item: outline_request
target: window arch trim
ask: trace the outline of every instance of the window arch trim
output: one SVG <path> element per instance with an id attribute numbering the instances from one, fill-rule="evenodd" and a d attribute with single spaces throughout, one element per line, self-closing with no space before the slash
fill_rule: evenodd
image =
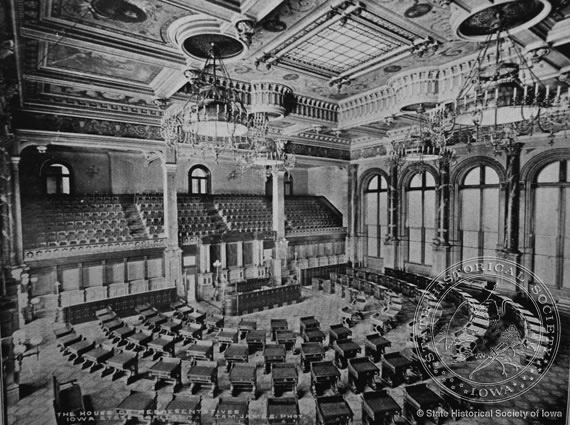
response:
<path id="1" fill-rule="evenodd" d="M 51 159 L 43 163 L 40 168 L 40 174 L 42 182 L 43 188 L 43 193 L 47 194 L 47 181 L 48 171 L 52 165 L 59 165 L 64 167 L 68 170 L 68 174 L 63 176 L 69 177 L 69 194 L 72 194 L 74 191 L 74 176 L 73 169 L 67 161 L 63 160 L 55 159 Z M 67 194 L 65 193 L 59 192 L 56 194 Z"/>
<path id="2" fill-rule="evenodd" d="M 474 156 L 466 159 L 459 163 L 455 168 L 450 180 L 452 185 L 463 187 L 463 182 L 468 173 L 478 167 L 487 166 L 493 169 L 497 174 L 500 182 L 505 181 L 506 175 L 505 170 L 499 162 L 491 158 L 483 156 Z M 496 186 L 495 183 L 489 186 Z"/>
<path id="3" fill-rule="evenodd" d="M 188 192 L 192 195 L 200 195 L 211 194 L 211 171 L 204 165 L 200 164 L 196 164 L 191 167 L 188 172 L 188 180 L 189 188 Z M 206 182 L 205 192 L 193 192 L 193 180 L 205 180 Z M 197 169 L 204 172 L 206 176 L 205 177 L 201 176 L 193 176 L 193 174 Z"/>
<path id="4" fill-rule="evenodd" d="M 390 184 L 390 178 L 389 174 L 385 171 L 379 168 L 372 168 L 367 170 L 360 176 L 359 183 L 358 193 L 362 196 L 367 190 L 368 186 L 373 178 L 378 175 L 384 177 L 388 185 Z"/>
<path id="5" fill-rule="evenodd" d="M 521 181 L 531 183 L 535 183 L 538 175 L 543 168 L 553 162 L 564 160 L 570 161 L 570 149 L 564 148 L 558 148 L 556 149 L 552 149 L 537 155 L 531 159 L 522 167 L 520 175 L 521 175 Z"/>
<path id="6" fill-rule="evenodd" d="M 418 174 L 426 173 L 430 173 L 434 180 L 434 189 L 438 187 L 440 183 L 440 178 L 439 174 L 437 170 L 434 166 L 424 163 L 423 165 L 417 164 L 410 165 L 404 169 L 399 179 L 398 188 L 400 192 L 409 190 L 411 188 L 409 186 L 414 176 Z M 412 188 L 413 191 L 419 188 Z"/>

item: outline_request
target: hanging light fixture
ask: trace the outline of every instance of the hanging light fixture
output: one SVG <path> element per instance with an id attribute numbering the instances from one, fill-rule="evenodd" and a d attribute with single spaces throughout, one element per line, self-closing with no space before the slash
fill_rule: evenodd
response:
<path id="1" fill-rule="evenodd" d="M 392 150 L 389 155 L 391 161 L 401 165 L 406 162 L 415 162 L 424 163 L 432 161 L 450 161 L 456 158 L 456 153 L 448 144 L 448 140 L 443 130 L 443 125 L 440 123 L 435 123 L 428 114 L 423 104 L 419 104 L 416 109 L 416 114 L 415 118 L 418 124 L 410 129 L 410 131 L 404 139 L 399 141 L 392 141 Z"/>
<path id="2" fill-rule="evenodd" d="M 439 105 L 430 112 L 430 122 L 448 141 L 462 132 L 468 149 L 473 141 L 482 142 L 491 147 L 497 155 L 517 141 L 518 136 L 531 133 L 536 129 L 553 134 L 566 124 L 567 106 L 568 97 L 562 94 L 560 85 L 556 90 L 552 90 L 539 79 L 532 69 L 534 63 L 540 59 L 537 55 L 526 57 L 508 31 L 509 22 L 499 9 L 495 15 L 491 25 L 491 30 L 487 37 L 454 102 Z M 548 52 L 543 50 L 540 57 Z"/>
<path id="3" fill-rule="evenodd" d="M 184 73 L 188 81 L 184 94 L 188 100 L 183 104 L 176 104 L 171 106 L 164 112 L 161 123 L 161 133 L 168 145 L 186 144 L 214 150 L 217 155 L 224 149 L 234 150 L 236 146 L 236 141 L 247 136 L 250 119 L 242 100 L 243 96 L 231 79 L 218 53 L 216 46 L 213 42 L 204 66 L 201 71 L 188 70 Z"/>

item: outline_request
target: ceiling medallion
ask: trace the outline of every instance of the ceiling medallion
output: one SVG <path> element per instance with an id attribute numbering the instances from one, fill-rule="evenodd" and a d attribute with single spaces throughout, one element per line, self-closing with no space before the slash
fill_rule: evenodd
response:
<path id="1" fill-rule="evenodd" d="M 455 8 L 450 18 L 451 25 L 458 37 L 472 41 L 485 41 L 489 35 L 495 36 L 498 31 L 507 31 L 511 34 L 532 27 L 544 19 L 549 13 L 552 7 L 548 0 L 505 0 L 484 4 L 479 0 L 467 0 L 467 9 Z"/>
<path id="2" fill-rule="evenodd" d="M 285 22 L 281 21 L 278 16 L 274 16 L 264 21 L 262 25 L 263 29 L 270 32 L 282 32 L 282 31 L 286 30 L 287 26 Z"/>
<path id="3" fill-rule="evenodd" d="M 100 17 L 122 22 L 131 23 L 137 23 L 144 22 L 147 18 L 146 13 L 140 8 L 131 2 L 124 0 L 93 0 L 91 3 L 91 7 L 94 13 Z"/>
<path id="4" fill-rule="evenodd" d="M 251 43 L 253 35 L 253 21 L 241 16 L 235 19 L 234 25 L 229 27 L 222 26 L 220 21 L 211 17 L 203 15 L 190 15 L 174 21 L 168 28 L 168 39 L 175 45 L 187 56 L 196 62 L 192 65 L 197 66 L 211 58 L 211 46 L 216 45 L 216 58 L 227 61 L 240 59 L 247 51 Z"/>
<path id="5" fill-rule="evenodd" d="M 404 14 L 405 17 L 411 19 L 415 19 L 423 16 L 427 14 L 431 11 L 433 7 L 430 4 L 426 3 L 416 3 L 405 11 Z"/>
<path id="6" fill-rule="evenodd" d="M 388 73 L 392 73 L 399 72 L 402 68 L 401 66 L 397 65 L 389 65 L 384 68 L 384 72 Z"/>
<path id="7" fill-rule="evenodd" d="M 283 76 L 283 79 L 287 81 L 293 81 L 298 79 L 299 77 L 299 75 L 294 73 L 290 73 Z"/>

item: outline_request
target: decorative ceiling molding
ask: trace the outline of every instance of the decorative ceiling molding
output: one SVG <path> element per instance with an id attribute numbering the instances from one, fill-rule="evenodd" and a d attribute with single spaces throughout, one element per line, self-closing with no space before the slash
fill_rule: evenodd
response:
<path id="1" fill-rule="evenodd" d="M 284 67 L 331 80 L 329 84 L 340 86 L 359 76 L 367 74 L 395 60 L 411 54 L 410 50 L 416 40 L 424 38 L 424 32 L 413 32 L 385 19 L 379 14 L 375 14 L 367 10 L 363 2 L 354 0 L 349 0 L 332 5 L 302 29 L 280 43 L 264 49 L 264 53 L 256 58 L 256 64 L 265 66 L 269 69 L 272 65 Z"/>
<path id="2" fill-rule="evenodd" d="M 338 127 L 342 129 L 370 124 L 400 116 L 414 110 L 415 104 L 420 103 L 436 104 L 455 100 L 465 80 L 475 63 L 476 55 L 471 55 L 466 58 L 462 58 L 444 65 L 419 68 L 397 74 L 389 80 L 387 84 L 370 91 L 338 101 Z M 559 75 L 560 71 L 548 66 L 544 66 L 534 70 L 535 74 L 542 79 Z M 516 56 L 512 48 L 503 56 L 507 57 Z M 495 60 L 492 53 L 485 59 L 490 63 Z"/>

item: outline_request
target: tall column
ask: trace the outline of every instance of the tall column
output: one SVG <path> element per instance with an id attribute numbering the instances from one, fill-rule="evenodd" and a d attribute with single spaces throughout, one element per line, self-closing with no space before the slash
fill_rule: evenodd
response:
<path id="1" fill-rule="evenodd" d="M 286 262 L 287 252 L 287 241 L 285 237 L 285 208 L 284 185 L 284 180 L 285 170 L 274 170 L 272 182 L 273 184 L 272 208 L 273 218 L 273 230 L 275 233 L 275 244 L 272 262 L 272 278 L 274 285 L 281 285 L 282 281 L 282 269 Z"/>
<path id="2" fill-rule="evenodd" d="M 449 227 L 450 195 L 450 162 L 442 158 L 439 163 L 439 174 L 440 176 L 439 185 L 437 189 L 438 203 L 436 222 L 437 233 L 432 245 L 434 254 L 432 270 L 432 274 L 437 274 L 443 271 L 448 267 L 450 260 Z"/>
<path id="3" fill-rule="evenodd" d="M 399 238 L 398 230 L 399 224 L 399 214 L 398 171 L 398 166 L 397 162 L 392 162 L 390 165 L 390 173 L 388 185 L 388 231 L 384 242 L 385 248 L 384 261 L 384 265 L 391 268 L 398 268 L 398 262 Z"/>
<path id="4" fill-rule="evenodd" d="M 358 252 L 358 240 L 359 236 L 358 229 L 359 204 L 358 195 L 358 164 L 350 164 L 348 170 L 348 198 L 349 202 L 348 209 L 348 232 L 346 245 L 348 248 L 348 261 L 352 263 L 353 265 L 362 261 L 360 257 L 363 254 Z"/>
<path id="5" fill-rule="evenodd" d="M 13 232 L 14 246 L 13 244 L 14 265 L 19 265 L 23 263 L 23 249 L 22 226 L 21 201 L 19 168 L 20 158 L 19 156 L 11 157 L 12 175 L 11 177 L 12 181 L 12 200 L 13 206 L 12 210 L 13 224 Z"/>
<path id="6" fill-rule="evenodd" d="M 519 210 L 520 200 L 520 158 L 522 143 L 514 143 L 504 148 L 506 152 L 506 183 L 505 181 L 506 192 L 504 234 L 503 251 L 506 253 L 519 255 L 519 224 L 520 214 Z"/>
<path id="7" fill-rule="evenodd" d="M 176 176 L 177 164 L 174 162 L 164 162 L 163 167 L 164 226 L 167 239 L 167 246 L 164 253 L 165 257 L 165 277 L 169 287 L 183 287 L 182 282 L 182 252 L 178 245 L 178 223 L 177 200 L 177 193 Z"/>
<path id="8" fill-rule="evenodd" d="M 504 186 L 506 191 L 505 204 L 504 238 L 502 251 L 505 258 L 518 264 L 522 255 L 519 249 L 519 227 L 520 213 L 519 209 L 520 203 L 520 156 L 522 147 L 522 143 L 512 143 L 502 148 L 506 153 L 506 179 Z M 503 281 L 500 275 L 497 282 L 497 287 L 512 290 L 514 286 L 507 280 Z M 515 270 L 517 276 L 521 270 Z M 515 289 L 520 292 L 518 285 Z"/>

